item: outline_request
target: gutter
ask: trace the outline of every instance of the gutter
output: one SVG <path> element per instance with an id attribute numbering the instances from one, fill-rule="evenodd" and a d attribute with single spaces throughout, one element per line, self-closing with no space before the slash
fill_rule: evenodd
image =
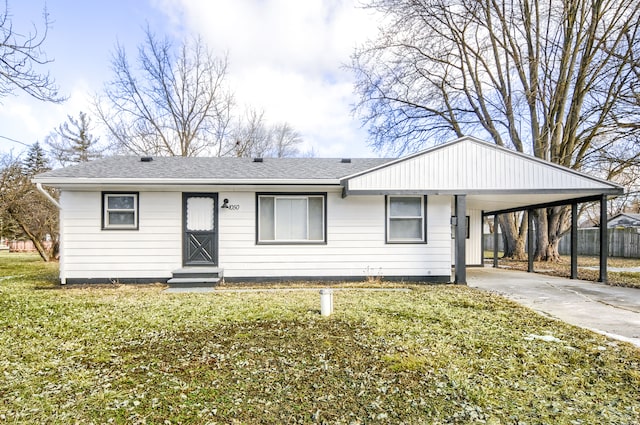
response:
<path id="1" fill-rule="evenodd" d="M 36 185 L 37 190 L 41 193 L 54 205 L 60 210 L 62 209 L 61 206 L 58 201 L 57 201 L 42 187 L 42 183 L 37 182 Z"/>
<path id="2" fill-rule="evenodd" d="M 84 178 L 64 177 L 60 178 L 48 177 L 34 179 L 40 182 L 57 187 L 65 185 L 85 186 L 96 185 L 194 185 L 223 186 L 234 185 L 243 186 L 258 185 L 262 186 L 267 185 L 325 185 L 338 186 L 342 183 L 339 178 L 333 179 L 209 179 L 201 178 L 203 179 L 145 178 Z"/>

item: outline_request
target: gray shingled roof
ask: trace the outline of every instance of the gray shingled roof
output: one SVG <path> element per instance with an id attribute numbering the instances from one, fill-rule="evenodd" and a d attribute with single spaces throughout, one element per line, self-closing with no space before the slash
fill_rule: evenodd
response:
<path id="1" fill-rule="evenodd" d="M 70 178 L 87 179 L 199 179 L 226 180 L 263 180 L 277 179 L 282 180 L 337 179 L 375 167 L 391 160 L 378 158 L 362 159 L 352 159 L 350 163 L 344 163 L 339 159 L 317 158 L 264 158 L 263 162 L 254 162 L 252 158 L 237 158 L 167 157 L 155 157 L 149 162 L 142 162 L 140 157 L 111 157 L 69 167 L 53 170 L 36 176 L 36 182 L 45 179 L 50 182 L 60 179 L 66 180 Z"/>

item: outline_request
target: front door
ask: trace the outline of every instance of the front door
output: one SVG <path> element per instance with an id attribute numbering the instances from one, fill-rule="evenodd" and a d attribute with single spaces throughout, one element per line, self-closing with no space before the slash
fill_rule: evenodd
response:
<path id="1" fill-rule="evenodd" d="M 211 193 L 183 193 L 183 227 L 184 231 L 183 240 L 183 262 L 184 266 L 217 266 L 218 256 L 217 250 L 218 246 L 217 233 L 217 194 Z"/>

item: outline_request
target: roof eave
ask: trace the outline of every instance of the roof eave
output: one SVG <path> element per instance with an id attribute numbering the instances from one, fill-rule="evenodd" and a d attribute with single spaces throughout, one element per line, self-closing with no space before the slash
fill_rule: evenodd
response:
<path id="1" fill-rule="evenodd" d="M 344 192 L 345 195 L 420 195 L 510 195 L 533 194 L 574 194 L 597 195 L 607 195 L 612 196 L 624 194 L 623 188 L 569 188 L 547 189 L 485 189 L 481 190 L 473 189 L 448 189 L 444 190 L 438 189 L 377 189 L 351 190 L 345 187 Z"/>
<path id="2" fill-rule="evenodd" d="M 186 186 L 191 185 L 330 185 L 340 185 L 340 179 L 188 179 L 140 178 L 132 179 L 120 178 L 116 179 L 104 178 L 84 178 L 70 177 L 58 178 L 37 177 L 31 180 L 35 183 L 56 187 L 71 186 L 88 186 L 109 185 L 129 186 L 160 185 L 182 185 Z"/>

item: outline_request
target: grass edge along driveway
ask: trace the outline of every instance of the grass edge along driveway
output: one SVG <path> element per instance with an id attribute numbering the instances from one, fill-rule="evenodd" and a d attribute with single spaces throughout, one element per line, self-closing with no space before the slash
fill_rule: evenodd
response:
<path id="1" fill-rule="evenodd" d="M 319 294 L 307 292 L 216 294 L 165 294 L 161 285 L 127 286 L 61 287 L 54 283 L 57 270 L 29 255 L 0 254 L 0 423 L 212 423 L 384 423 L 589 424 L 593 423 L 626 424 L 640 423 L 640 349 L 546 318 L 500 297 L 461 286 L 411 286 L 410 293 L 341 291 L 335 294 L 335 312 L 329 319 L 319 315 Z"/>

